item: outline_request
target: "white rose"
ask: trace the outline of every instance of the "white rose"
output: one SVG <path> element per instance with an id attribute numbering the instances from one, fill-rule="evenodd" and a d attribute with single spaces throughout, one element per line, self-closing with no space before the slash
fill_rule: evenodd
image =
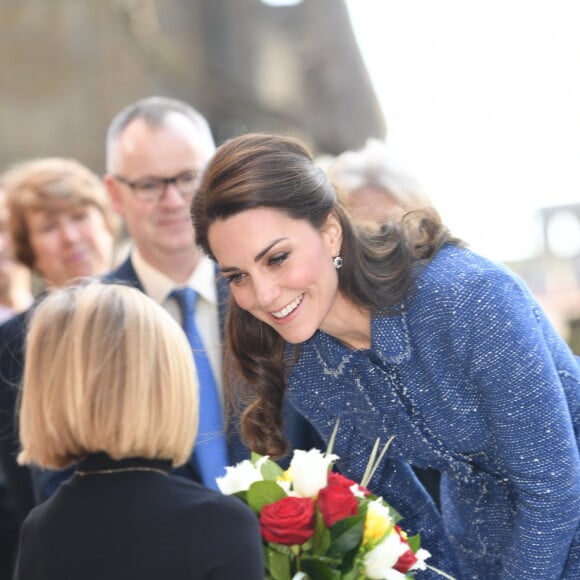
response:
<path id="1" fill-rule="evenodd" d="M 425 562 L 425 560 L 432 556 L 431 555 L 430 552 L 425 549 L 419 548 L 415 554 L 417 561 L 409 570 L 423 570 L 427 569 L 427 565 Z"/>
<path id="2" fill-rule="evenodd" d="M 355 483 L 356 484 L 351 485 L 349 489 L 353 494 L 354 496 L 362 499 L 362 498 L 366 497 L 366 496 L 365 492 L 361 489 L 360 485 Z"/>
<path id="3" fill-rule="evenodd" d="M 393 569 L 400 556 L 408 550 L 408 545 L 401 541 L 400 536 L 396 533 L 390 534 L 373 549 L 365 555 L 364 559 L 365 573 L 368 578 L 380 580 L 404 580 L 405 575 Z"/>
<path id="4" fill-rule="evenodd" d="M 217 477 L 216 480 L 218 487 L 223 494 L 230 495 L 242 491 L 247 491 L 252 483 L 264 480 L 261 471 L 261 466 L 269 457 L 263 456 L 255 465 L 249 460 L 245 460 L 234 466 L 227 466 L 225 475 L 221 477 Z"/>
<path id="5" fill-rule="evenodd" d="M 315 498 L 321 489 L 327 485 L 329 465 L 339 457 L 332 454 L 328 455 L 324 454 L 318 449 L 312 449 L 308 451 L 298 450 L 294 451 L 293 457 L 290 464 L 290 471 L 292 479 L 294 492 L 298 497 L 309 498 Z"/>
<path id="6" fill-rule="evenodd" d="M 392 519 L 390 510 L 388 506 L 386 505 L 381 497 L 379 497 L 372 501 L 368 505 L 368 511 L 369 511 L 387 520 L 391 520 Z"/>

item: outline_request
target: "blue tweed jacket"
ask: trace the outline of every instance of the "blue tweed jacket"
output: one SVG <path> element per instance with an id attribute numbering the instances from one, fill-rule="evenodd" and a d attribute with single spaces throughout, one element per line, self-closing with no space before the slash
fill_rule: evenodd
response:
<path id="1" fill-rule="evenodd" d="M 432 564 L 461 578 L 478 579 L 547 580 L 580 578 L 580 461 L 579 450 L 580 410 L 580 361 L 556 333 L 521 281 L 506 269 L 466 249 L 448 246 L 421 272 L 406 311 L 398 316 L 373 316 L 371 349 L 352 351 L 320 331 L 302 346 L 301 355 L 289 375 L 288 396 L 327 439 L 338 417 L 341 421 L 335 448 L 342 472 L 360 481 L 376 437 L 396 436 L 382 470 L 375 475 L 369 487 L 392 503 L 405 517 L 401 524 L 412 532 L 421 531 L 423 546 L 433 553 Z M 405 462 L 441 470 L 442 515 L 437 512 Z"/>

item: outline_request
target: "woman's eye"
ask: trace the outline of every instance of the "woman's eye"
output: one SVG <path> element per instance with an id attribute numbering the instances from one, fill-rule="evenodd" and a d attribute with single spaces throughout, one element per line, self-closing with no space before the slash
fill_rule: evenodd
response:
<path id="1" fill-rule="evenodd" d="M 76 222 L 83 221 L 88 218 L 89 213 L 85 210 L 81 211 L 78 211 L 72 214 L 71 215 L 71 219 Z"/>
<path id="2" fill-rule="evenodd" d="M 49 233 L 55 230 L 57 226 L 56 222 L 46 222 L 39 225 L 35 230 L 39 233 Z"/>
<path id="3" fill-rule="evenodd" d="M 283 252 L 285 253 L 276 254 L 272 256 L 268 259 L 268 265 L 274 265 L 272 266 L 280 265 L 287 259 L 289 254 L 288 252 Z"/>
<path id="4" fill-rule="evenodd" d="M 226 280 L 229 285 L 233 284 L 235 285 L 241 283 L 241 282 L 244 278 L 244 274 L 240 273 L 236 273 L 238 274 L 234 274 L 226 276 Z"/>

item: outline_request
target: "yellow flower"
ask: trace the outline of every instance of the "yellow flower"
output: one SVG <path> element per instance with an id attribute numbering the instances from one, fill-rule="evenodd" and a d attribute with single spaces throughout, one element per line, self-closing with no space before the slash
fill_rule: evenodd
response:
<path id="1" fill-rule="evenodd" d="M 384 506 L 379 498 L 369 504 L 365 520 L 365 524 L 363 536 L 363 544 L 366 546 L 372 546 L 382 539 L 388 533 L 392 530 L 393 522 L 388 509 Z"/>
<path id="2" fill-rule="evenodd" d="M 292 482 L 293 480 L 293 475 L 291 467 L 288 468 L 288 469 L 284 471 L 282 475 L 277 478 L 278 483 L 279 482 Z"/>

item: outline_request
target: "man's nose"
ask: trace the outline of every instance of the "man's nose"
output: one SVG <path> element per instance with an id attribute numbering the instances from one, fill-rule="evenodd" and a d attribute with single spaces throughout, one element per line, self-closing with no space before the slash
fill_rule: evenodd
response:
<path id="1" fill-rule="evenodd" d="M 163 205 L 170 206 L 180 206 L 186 203 L 183 195 L 179 189 L 174 181 L 166 182 L 164 191 L 160 201 Z"/>

